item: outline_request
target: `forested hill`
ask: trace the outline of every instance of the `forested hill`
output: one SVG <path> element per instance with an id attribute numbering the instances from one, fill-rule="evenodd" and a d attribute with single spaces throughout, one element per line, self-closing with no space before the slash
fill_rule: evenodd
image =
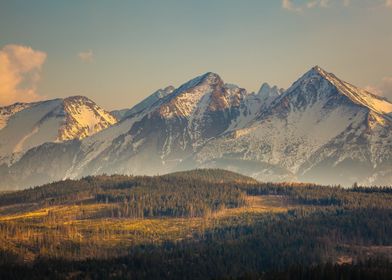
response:
<path id="1" fill-rule="evenodd" d="M 0 207 L 11 205 L 27 203 L 39 206 L 48 205 L 84 203 L 119 202 L 123 203 L 133 201 L 139 204 L 143 201 L 145 206 L 150 206 L 156 205 L 162 208 L 161 203 L 172 202 L 175 207 L 185 206 L 180 203 L 189 205 L 199 202 L 211 210 L 221 206 L 237 207 L 245 204 L 244 196 L 266 195 L 270 194 L 287 196 L 292 201 L 303 204 L 332 205 L 340 206 L 345 205 L 378 206 L 389 203 L 387 194 L 392 194 L 391 187 L 360 187 L 356 185 L 352 188 L 346 189 L 339 186 L 325 186 L 307 183 L 281 183 L 259 182 L 252 178 L 234 172 L 218 169 L 197 169 L 189 171 L 178 172 L 159 176 L 138 176 L 110 175 L 90 176 L 77 180 L 64 180 L 24 190 L 12 192 L 7 192 L 0 194 Z"/>
<path id="2" fill-rule="evenodd" d="M 376 279 L 385 279 L 392 267 L 392 187 L 356 187 L 346 189 L 336 186 L 325 186 L 301 183 L 263 183 L 230 171 L 206 169 L 181 172 L 159 176 L 124 176 L 120 175 L 87 177 L 77 180 L 65 180 L 21 191 L 0 194 L 0 279 L 41 279 L 45 277 L 52 279 L 100 279 L 104 278 L 127 279 L 228 279 L 253 275 L 256 280 L 268 275 L 297 275 L 295 279 L 301 279 L 302 272 L 308 275 L 321 275 L 334 272 L 338 275 L 372 274 L 384 276 Z"/>
<path id="3" fill-rule="evenodd" d="M 257 183 L 257 180 L 248 176 L 226 170 L 220 169 L 197 169 L 193 170 L 171 173 L 162 177 L 171 177 L 182 178 L 186 180 L 193 180 L 211 182 L 226 183 L 230 182 L 245 183 Z"/>
<path id="4" fill-rule="evenodd" d="M 137 203 L 145 202 L 145 206 L 152 207 L 159 204 L 157 207 L 162 208 L 161 202 L 165 204 L 171 202 L 178 208 L 195 203 L 201 207 L 216 208 L 223 204 L 231 205 L 231 207 L 242 205 L 244 203 L 241 199 L 242 193 L 237 185 L 257 184 L 257 181 L 249 177 L 243 175 L 228 171 L 216 169 L 203 169 L 176 173 L 159 176 L 135 176 L 113 175 L 91 176 L 76 180 L 66 180 L 52 183 L 20 191 L 3 193 L 0 197 L 0 205 L 3 206 L 15 204 L 32 203 L 39 205 L 73 204 L 77 202 L 95 203 L 106 202 L 129 202 L 133 201 Z M 214 205 L 208 204 L 207 197 L 210 197 L 210 204 L 215 198 Z"/>

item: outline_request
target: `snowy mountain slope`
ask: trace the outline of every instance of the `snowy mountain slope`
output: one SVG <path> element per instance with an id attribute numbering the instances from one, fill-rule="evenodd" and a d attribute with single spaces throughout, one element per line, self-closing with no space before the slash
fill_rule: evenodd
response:
<path id="1" fill-rule="evenodd" d="M 89 141 L 101 146 L 98 154 L 96 149 L 87 157 L 83 157 L 83 169 L 78 163 L 73 170 L 96 174 L 102 172 L 141 173 L 146 168 L 142 165 L 135 165 L 134 162 L 144 162 L 148 160 L 152 173 L 163 172 L 171 168 L 194 151 L 198 145 L 202 145 L 203 141 L 215 136 L 230 125 L 229 117 L 236 114 L 229 109 L 234 108 L 245 95 L 246 91 L 235 86 L 226 86 L 217 74 L 207 73 L 186 83 L 148 108 L 127 119 L 131 127 L 126 133 L 104 142 L 94 140 L 102 134 L 98 134 Z M 75 176 L 81 174 L 70 172 Z M 114 127 L 107 132 L 113 131 Z"/>
<path id="2" fill-rule="evenodd" d="M 109 127 L 117 122 L 116 118 L 89 99 L 82 96 L 74 96 L 63 99 L 62 109 L 66 117 L 65 121 L 60 129 L 57 140 L 62 141 L 76 139 L 82 139 Z"/>
<path id="3" fill-rule="evenodd" d="M 11 166 L 0 166 L 0 175 L 3 180 L 2 187 L 17 187 L 47 182 L 48 178 L 53 180 L 105 173 L 144 174 L 154 174 L 199 167 L 217 167 L 238 171 L 266 181 L 284 181 L 303 180 L 321 183 L 350 185 L 354 182 L 370 184 L 383 184 L 392 180 L 392 137 L 391 102 L 347 83 L 318 67 L 313 67 L 285 91 L 264 83 L 258 93 L 250 93 L 237 86 L 225 83 L 217 74 L 207 73 L 189 81 L 170 93 L 159 98 L 154 102 L 143 101 L 135 112 L 108 128 L 80 140 L 44 144 L 33 148 L 19 158 L 14 160 Z M 17 117 L 18 113 L 8 119 L 8 125 L 0 131 L 0 135 Z"/>
<path id="4" fill-rule="evenodd" d="M 163 98 L 172 93 L 175 89 L 173 86 L 169 86 L 163 89 L 160 89 L 155 92 L 130 109 L 125 109 L 112 111 L 111 114 L 115 116 L 119 120 L 121 120 L 141 112 L 150 107 L 159 100 Z"/>
<path id="5" fill-rule="evenodd" d="M 131 118 L 127 118 L 105 130 L 82 140 L 80 144 L 80 149 L 72 165 L 68 168 L 64 178 L 72 177 L 77 177 L 83 174 L 99 174 L 107 171 L 104 171 L 104 162 L 109 161 L 116 161 L 115 158 L 109 160 L 109 157 L 105 154 L 111 154 L 106 151 L 110 151 L 115 143 L 120 141 L 120 139 L 126 139 L 126 135 L 131 130 L 132 126 L 146 114 L 148 110 L 146 108 L 145 111 L 138 113 Z M 92 163 L 98 162 L 97 166 L 92 168 Z M 115 155 L 119 158 L 121 151 Z"/>
<path id="6" fill-rule="evenodd" d="M 16 103 L 10 106 L 0 107 L 0 130 L 6 126 L 8 122 L 8 121 L 12 116 L 20 111 L 33 105 L 35 103 Z"/>
<path id="7" fill-rule="evenodd" d="M 190 138 L 193 152 L 208 140 L 221 134 L 229 130 L 240 128 L 244 126 L 251 121 L 279 95 L 277 88 L 270 88 L 266 83 L 264 89 L 257 94 L 252 93 L 250 94 L 244 89 L 232 84 L 225 84 L 217 74 L 209 72 L 188 82 L 183 85 L 170 96 L 165 104 L 159 108 L 159 116 L 166 120 L 180 119 L 186 121 L 184 133 Z"/>
<path id="8" fill-rule="evenodd" d="M 392 103 L 386 99 L 371 93 L 363 89 L 358 88 L 346 82 L 339 79 L 332 73 L 328 73 L 319 67 L 317 66 L 313 69 L 318 72 L 333 85 L 343 94 L 347 96 L 352 101 L 360 105 L 362 105 L 368 108 L 372 111 L 376 113 L 383 114 L 388 114 L 392 112 Z"/>
<path id="9" fill-rule="evenodd" d="M 58 129 L 61 125 L 61 119 L 57 118 L 46 118 L 46 116 L 61 105 L 61 99 L 51 100 L 52 101 L 39 102 L 30 107 L 20 111 L 12 116 L 8 121 L 7 125 L 0 131 L 0 163 L 10 163 L 24 151 L 49 141 L 56 141 L 58 134 Z"/>
<path id="10" fill-rule="evenodd" d="M 0 189 L 13 189 L 38 185 L 53 181 L 69 178 L 74 178 L 86 175 L 93 174 L 109 173 L 108 166 L 113 162 L 117 162 L 116 156 L 120 158 L 121 153 L 110 158 L 105 156 L 108 156 L 107 150 L 111 151 L 114 145 L 127 134 L 132 126 L 140 117 L 128 118 L 110 127 L 82 140 L 76 139 L 71 141 L 47 143 L 41 145 L 33 148 L 24 153 L 19 160 L 9 167 L 0 164 L 0 176 L 2 180 L 0 183 Z M 144 163 L 133 162 L 136 166 L 145 167 Z"/>
<path id="11" fill-rule="evenodd" d="M 315 179 L 327 181 L 338 183 L 343 182 L 347 184 L 357 181 L 367 184 L 385 184 L 385 178 L 374 176 L 377 173 L 384 173 L 385 170 L 391 170 L 392 164 L 392 121 L 389 114 L 392 107 L 392 103 L 385 99 L 358 88 L 346 82 L 340 80 L 333 75 L 317 67 L 317 69 L 330 83 L 336 87 L 340 94 L 344 95 L 354 104 L 361 108 L 356 110 L 363 112 L 354 119 L 353 119 L 349 127 L 315 152 L 301 168 L 298 173 L 300 179 L 315 180 Z"/>
<path id="12" fill-rule="evenodd" d="M 271 87 L 268 83 L 263 83 L 260 89 L 257 93 L 251 93 L 246 95 L 243 102 L 241 105 L 240 115 L 234 120 L 232 122 L 227 130 L 227 131 L 231 131 L 243 128 L 248 125 L 253 121 L 263 112 L 268 109 L 273 102 L 280 96 L 282 91 L 276 86 Z"/>
<path id="13" fill-rule="evenodd" d="M 207 141 L 231 129 L 246 126 L 248 122 L 254 119 L 278 94 L 276 87 L 271 88 L 266 84 L 258 94 L 253 93 L 249 94 L 245 90 L 233 85 L 225 84 L 217 74 L 207 73 L 184 84 L 174 91 L 160 98 L 154 104 L 145 101 L 133 108 L 143 108 L 138 113 L 134 113 L 111 127 L 73 144 L 72 148 L 67 144 L 65 150 L 72 149 L 72 155 L 61 156 L 62 144 L 45 145 L 32 150 L 16 164 L 14 173 L 22 174 L 34 170 L 38 174 L 42 170 L 46 170 L 54 176 L 60 179 L 71 177 L 78 177 L 91 174 L 112 173 L 156 174 L 158 172 L 169 172 L 185 159 L 189 157 Z M 59 173 L 57 169 L 51 172 L 51 167 L 42 162 L 42 166 L 23 163 L 45 158 L 47 154 L 54 154 L 65 169 L 63 174 Z M 30 177 L 30 181 L 41 182 L 39 177 Z"/>
<path id="14" fill-rule="evenodd" d="M 0 185 L 2 190 L 7 190 L 18 189 L 36 186 L 46 183 L 60 180 L 64 178 L 65 171 L 69 169 L 75 161 L 76 157 L 80 150 L 80 142 L 78 139 L 62 142 L 48 142 L 32 148 L 23 154 L 20 159 L 16 161 L 10 166 L 0 164 Z"/>
<path id="15" fill-rule="evenodd" d="M 347 184 L 357 181 L 369 185 L 373 184 L 382 185 L 390 184 L 392 177 L 392 138 L 392 123 L 389 118 L 370 110 L 360 119 L 359 119 L 346 130 L 317 151 L 310 157 L 306 164 L 302 166 L 298 173 L 301 179 L 307 180 L 311 180 L 323 178 L 324 181 L 328 180 L 337 183 L 346 181 Z"/>
<path id="16" fill-rule="evenodd" d="M 204 146 L 196 156 L 196 160 L 202 165 L 208 164 L 217 159 L 227 158 L 245 161 L 256 161 L 283 168 L 300 178 L 315 181 L 320 180 L 320 172 L 311 175 L 312 165 L 324 163 L 339 155 L 333 162 L 333 165 L 348 158 L 368 163 L 372 163 L 376 159 L 387 157 L 386 162 L 390 161 L 390 122 L 388 116 L 382 113 L 389 113 L 388 109 L 391 103 L 340 80 L 318 67 L 314 67 L 288 89 L 285 93 L 275 100 L 270 108 L 262 113 L 254 123 L 247 127 L 213 140 Z M 349 180 L 343 180 L 344 174 L 334 182 L 350 182 L 354 179 L 366 180 L 360 176 L 355 177 L 351 176 Z M 264 180 L 271 180 L 272 176 L 254 173 L 250 174 Z M 362 133 L 361 129 L 367 130 L 363 145 L 359 145 Z M 343 138 L 338 145 L 338 139 L 351 132 L 351 138 Z M 322 179 L 324 183 L 333 181 L 329 175 Z M 334 150 L 324 150 L 332 146 Z"/>
<path id="17" fill-rule="evenodd" d="M 64 99 L 58 99 L 21 105 L 15 104 L 1 110 L 14 113 L 8 117 L 6 124 L 0 131 L 0 163 L 10 164 L 22 156 L 24 152 L 32 148 L 47 142 L 58 142 L 75 139 L 81 139 L 93 134 L 116 123 L 116 119 L 93 102 L 85 97 L 77 96 Z"/>
<path id="18" fill-rule="evenodd" d="M 98 161 L 105 160 L 104 155 L 106 150 L 111 150 L 114 144 L 125 137 L 132 127 L 134 123 L 155 109 L 161 104 L 159 100 L 154 104 L 137 113 L 114 124 L 108 128 L 83 139 L 77 139 L 72 141 L 48 143 L 33 148 L 28 151 L 16 162 L 10 167 L 0 166 L 0 176 L 3 180 L 1 187 L 7 189 L 20 188 L 20 186 L 32 186 L 45 183 L 49 181 L 58 180 L 77 177 L 83 174 L 88 175 L 91 170 L 91 173 L 102 173 L 99 164 L 96 170 L 91 169 L 91 163 Z M 43 173 L 48 174 L 43 177 Z"/>

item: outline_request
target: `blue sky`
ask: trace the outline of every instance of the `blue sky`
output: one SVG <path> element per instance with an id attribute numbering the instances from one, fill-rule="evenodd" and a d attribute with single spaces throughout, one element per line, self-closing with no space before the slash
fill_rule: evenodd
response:
<path id="1" fill-rule="evenodd" d="M 44 98 L 62 97 L 79 94 L 87 96 L 108 109 L 130 107 L 157 89 L 171 84 L 177 86 L 193 77 L 209 71 L 217 72 L 226 82 L 235 83 L 251 91 L 256 91 L 264 81 L 286 88 L 312 66 L 318 65 L 342 78 L 359 86 L 372 88 L 380 94 L 392 97 L 392 0 L 322 0 L 314 1 L 208 0 L 73 1 L 38 0 L 32 1 L 0 1 L 0 62 L 5 59 L 0 73 L 4 77 L 10 75 L 6 83 L 0 79 L 0 104 Z M 32 57 L 27 65 L 25 60 Z"/>

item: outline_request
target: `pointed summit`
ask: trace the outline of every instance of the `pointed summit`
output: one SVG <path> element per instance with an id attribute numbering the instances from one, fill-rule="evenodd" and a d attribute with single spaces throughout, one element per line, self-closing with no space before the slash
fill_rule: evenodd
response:
<path id="1" fill-rule="evenodd" d="M 71 96 L 64 98 L 64 101 L 74 102 L 79 101 L 90 101 L 92 102 L 88 97 L 80 95 L 74 95 L 76 96 Z"/>
<path id="2" fill-rule="evenodd" d="M 258 95 L 264 95 L 269 93 L 271 89 L 271 88 L 269 84 L 265 82 L 266 83 L 263 83 L 258 92 Z"/>
<path id="3" fill-rule="evenodd" d="M 260 89 L 256 95 L 264 105 L 262 106 L 269 106 L 276 98 L 280 96 L 280 92 L 277 86 L 275 86 L 271 87 L 268 83 L 263 83 Z"/>
<path id="4" fill-rule="evenodd" d="M 326 79 L 333 74 L 330 73 L 326 71 L 322 68 L 320 66 L 316 65 L 306 72 L 299 80 L 306 79 L 313 77 L 319 76 L 320 77 L 326 78 Z"/>
<path id="5" fill-rule="evenodd" d="M 212 72 L 208 72 L 195 78 L 187 82 L 182 85 L 175 91 L 175 95 L 200 85 L 205 85 L 214 86 L 219 84 L 223 85 L 223 81 L 219 75 L 215 73 Z"/>
<path id="6" fill-rule="evenodd" d="M 312 67 L 312 70 L 317 72 L 321 74 L 321 73 L 325 73 L 325 70 L 320 67 L 321 66 L 315 65 L 316 66 Z"/>
<path id="7" fill-rule="evenodd" d="M 2 110 L 0 110 L 0 124 L 2 128 L 0 131 L 0 165 L 4 163 L 8 164 L 17 159 L 30 149 L 45 143 L 56 142 L 85 138 L 111 126 L 117 122 L 116 118 L 88 98 L 83 96 L 73 96 L 62 99 L 56 99 L 37 102 L 13 108 L 9 114 L 2 117 Z"/>
<path id="8" fill-rule="evenodd" d="M 166 87 L 163 89 L 163 92 L 168 94 L 172 93 L 175 89 L 175 87 L 171 85 Z"/>
<path id="9" fill-rule="evenodd" d="M 360 106 L 365 107 L 378 114 L 388 114 L 392 112 L 392 103 L 385 99 L 353 85 L 340 79 L 332 73 L 330 73 L 318 66 L 314 66 L 299 79 L 285 92 L 284 97 L 288 97 L 291 98 L 301 96 L 302 101 L 300 102 L 304 104 L 305 100 L 314 102 L 317 98 L 315 97 L 325 96 L 336 97 L 336 94 L 346 98 L 353 103 Z"/>
<path id="10" fill-rule="evenodd" d="M 98 132 L 116 123 L 117 119 L 113 115 L 97 105 L 94 101 L 84 96 L 72 96 L 64 99 L 60 107 L 51 113 L 54 117 L 56 114 L 65 116 L 65 120 L 59 130 L 57 141 L 63 141 L 75 139 L 82 139 Z"/>
<path id="11" fill-rule="evenodd" d="M 121 121 L 125 119 L 140 113 L 147 109 L 148 109 L 159 101 L 166 97 L 175 91 L 175 88 L 171 85 L 161 89 L 157 90 L 135 105 L 130 109 L 127 109 L 115 110 L 111 112 L 117 119 Z"/>
<path id="12" fill-rule="evenodd" d="M 220 82 L 222 81 L 221 77 L 217 74 L 212 72 L 208 72 L 200 77 L 202 77 L 202 82 L 206 82 L 211 84 L 215 83 Z"/>

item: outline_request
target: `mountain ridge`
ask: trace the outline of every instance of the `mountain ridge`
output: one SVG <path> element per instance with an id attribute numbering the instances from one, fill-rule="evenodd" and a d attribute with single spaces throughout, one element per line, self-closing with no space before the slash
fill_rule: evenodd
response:
<path id="1" fill-rule="evenodd" d="M 392 105 L 388 100 L 378 97 L 339 79 L 316 65 L 285 90 L 264 83 L 256 94 L 234 85 L 225 83 L 218 74 L 208 72 L 189 81 L 154 101 L 146 103 L 141 109 L 107 128 L 86 138 L 65 143 L 60 142 L 37 147 L 0 174 L 19 174 L 17 179 L 15 175 L 7 175 L 15 185 L 24 185 L 28 180 L 43 184 L 42 178 L 30 174 L 47 172 L 51 180 L 70 178 L 106 173 L 137 174 L 153 175 L 196 168 L 222 168 L 242 173 L 263 181 L 296 181 L 301 180 L 320 183 L 349 185 L 357 181 L 364 184 L 380 184 L 392 179 L 392 135 L 388 108 Z M 52 164 L 56 162 L 62 169 L 47 166 L 45 159 Z M 30 163 L 43 160 L 42 165 L 34 166 Z"/>
<path id="2" fill-rule="evenodd" d="M 9 164 L 21 157 L 27 150 L 41 145 L 47 142 L 62 142 L 75 139 L 82 139 L 110 126 L 117 122 L 116 119 L 85 96 L 71 96 L 63 99 L 60 98 L 32 103 L 18 103 L 0 108 L 0 112 L 10 112 L 6 118 L 3 126 L 0 130 L 0 163 L 4 163 Z"/>

